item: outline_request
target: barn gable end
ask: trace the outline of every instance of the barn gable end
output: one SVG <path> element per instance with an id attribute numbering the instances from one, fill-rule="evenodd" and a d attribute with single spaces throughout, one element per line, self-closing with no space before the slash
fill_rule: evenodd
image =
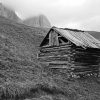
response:
<path id="1" fill-rule="evenodd" d="M 100 41 L 96 39 L 92 36 L 86 32 L 78 30 L 74 30 L 68 29 L 56 28 L 54 27 L 50 29 L 50 30 L 47 34 L 40 46 L 40 53 L 38 54 L 38 58 L 40 62 L 47 63 L 49 68 L 58 69 L 63 69 L 63 68 L 69 73 L 73 73 L 75 75 L 83 75 L 94 74 L 98 75 L 100 64 Z"/>
<path id="2" fill-rule="evenodd" d="M 71 43 L 76 45 L 77 46 L 81 46 L 83 48 L 100 48 L 100 41 L 96 39 L 88 33 L 83 31 L 78 31 L 66 29 L 62 29 L 53 27 L 54 28 L 51 28 L 49 32 L 47 34 L 40 46 L 41 47 L 55 46 L 59 46 L 64 44 L 68 44 Z"/>
<path id="3" fill-rule="evenodd" d="M 53 46 L 51 47 L 55 46 L 58 46 L 66 44 L 70 44 L 72 42 L 66 38 L 58 31 L 54 29 L 50 29 L 50 30 L 44 39 L 40 46 L 41 47 L 46 47 Z"/>

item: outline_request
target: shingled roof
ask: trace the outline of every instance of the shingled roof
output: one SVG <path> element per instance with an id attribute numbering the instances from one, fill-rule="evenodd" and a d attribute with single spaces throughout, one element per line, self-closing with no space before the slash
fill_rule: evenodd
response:
<path id="1" fill-rule="evenodd" d="M 87 47 L 94 48 L 100 48 L 100 41 L 95 38 L 87 32 L 79 30 L 67 29 L 68 28 L 65 29 L 53 27 L 54 28 L 50 28 L 53 29 L 57 32 L 64 37 L 69 40 L 77 46 L 81 46 L 87 48 Z"/>

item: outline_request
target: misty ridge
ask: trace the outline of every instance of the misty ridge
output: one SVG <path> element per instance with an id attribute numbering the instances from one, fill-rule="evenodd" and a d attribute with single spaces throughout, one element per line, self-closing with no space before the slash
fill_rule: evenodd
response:
<path id="1" fill-rule="evenodd" d="M 28 26 L 35 27 L 46 28 L 50 29 L 52 27 L 52 23 L 50 23 L 49 19 L 44 15 L 43 14 L 31 17 L 23 20 L 19 17 L 18 16 L 16 12 L 6 7 L 1 3 L 0 4 L 0 16 L 2 16 L 13 21 L 24 24 Z M 100 40 L 100 33 L 95 31 L 87 31 L 96 38 Z"/>
<path id="2" fill-rule="evenodd" d="M 28 18 L 25 20 L 23 20 L 17 16 L 16 12 L 15 12 L 12 10 L 11 10 L 4 6 L 2 5 L 4 4 L 0 3 L 0 16 L 2 16 L 9 19 L 13 21 L 15 21 L 19 23 L 22 23 L 29 26 L 34 27 L 39 27 L 50 28 L 51 26 L 50 22 L 49 21 L 45 15 L 41 15 L 30 17 L 32 18 Z"/>
<path id="3" fill-rule="evenodd" d="M 99 28 L 100 24 L 100 15 L 99 11 L 100 7 L 100 1 L 98 0 L 92 1 L 94 0 L 65 0 L 67 1 L 63 0 L 41 0 L 43 1 L 37 0 L 25 0 L 25 3 L 24 0 L 1 0 L 2 4 L 6 6 L 6 7 L 12 9 L 15 13 L 16 11 L 17 16 L 18 16 L 22 19 L 24 19 L 43 14 L 44 15 L 48 18 L 51 24 L 51 25 L 61 27 L 74 28 L 83 30 L 96 31 L 100 31 Z"/>

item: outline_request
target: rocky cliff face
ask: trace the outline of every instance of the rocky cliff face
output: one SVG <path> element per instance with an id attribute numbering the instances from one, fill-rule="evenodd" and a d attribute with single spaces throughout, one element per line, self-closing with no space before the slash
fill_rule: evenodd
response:
<path id="1" fill-rule="evenodd" d="M 24 20 L 23 23 L 29 26 L 36 27 L 43 27 L 50 28 L 51 26 L 50 22 L 49 21 L 46 16 L 42 15 L 38 15 L 40 16 L 37 16 Z"/>
<path id="2" fill-rule="evenodd" d="M 2 5 L 2 3 L 0 3 L 0 16 L 2 16 L 9 19 L 13 21 L 20 22 L 21 20 L 16 14 L 15 12 L 9 9 Z"/>
<path id="3" fill-rule="evenodd" d="M 1 3 L 0 4 L 0 16 L 4 17 L 13 21 L 25 24 L 26 25 L 33 27 L 45 27 L 43 28 L 47 27 L 45 28 L 50 28 L 51 26 L 49 21 L 46 16 L 42 15 L 37 16 L 29 18 L 25 20 L 21 20 L 14 11 L 9 9 L 6 7 Z"/>

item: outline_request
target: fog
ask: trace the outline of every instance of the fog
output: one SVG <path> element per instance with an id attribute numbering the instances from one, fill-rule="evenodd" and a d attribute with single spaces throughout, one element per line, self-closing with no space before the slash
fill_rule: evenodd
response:
<path id="1" fill-rule="evenodd" d="M 76 28 L 86 30 L 100 31 L 100 0 L 1 0 L 2 3 L 6 6 L 15 11 L 16 11 L 17 15 L 21 17 L 19 18 L 25 19 L 30 17 L 39 15 L 40 14 L 44 14 L 49 20 L 53 26 L 62 27 Z"/>

